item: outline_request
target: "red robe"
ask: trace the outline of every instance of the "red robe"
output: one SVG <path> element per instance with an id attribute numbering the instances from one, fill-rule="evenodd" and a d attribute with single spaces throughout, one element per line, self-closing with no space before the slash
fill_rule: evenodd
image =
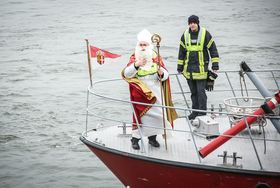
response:
<path id="1" fill-rule="evenodd" d="M 124 70 L 122 72 L 122 77 L 129 83 L 130 99 L 131 101 L 145 103 L 150 104 L 154 104 L 157 99 L 156 98 L 153 94 L 152 92 L 143 82 L 136 78 L 125 78 L 123 74 Z M 167 80 L 162 82 L 163 86 L 165 103 L 166 106 L 173 106 L 173 105 L 171 97 L 170 82 L 169 77 Z M 133 104 L 133 107 L 136 114 L 137 120 L 139 124 L 142 124 L 141 119 L 141 117 L 152 107 L 150 106 L 138 104 Z M 177 119 L 177 114 L 175 110 L 173 109 L 167 109 L 167 119 L 171 124 L 173 128 L 173 120 Z M 154 58 L 153 58 L 153 62 L 159 64 L 157 63 L 160 62 L 160 66 L 166 69 L 161 57 L 159 61 L 158 61 L 158 57 Z M 130 58 L 129 63 L 126 65 L 128 66 L 135 62 L 135 54 L 133 54 Z M 137 124 L 134 114 L 133 117 L 133 129 L 137 129 Z"/>

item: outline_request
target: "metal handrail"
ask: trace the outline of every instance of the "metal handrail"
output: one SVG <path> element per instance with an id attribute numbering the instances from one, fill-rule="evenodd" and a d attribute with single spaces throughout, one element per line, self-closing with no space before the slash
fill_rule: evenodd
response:
<path id="1" fill-rule="evenodd" d="M 260 166 L 261 171 L 263 168 L 259 155 L 255 145 L 254 140 L 252 136 L 251 129 L 250 131 L 249 125 L 247 121 L 246 116 L 244 118 L 246 125 L 247 128 L 249 133 L 250 139 L 256 155 L 258 162 Z"/>
<path id="2" fill-rule="evenodd" d="M 194 146 L 197 152 L 199 162 L 201 163 L 201 158 L 198 151 L 193 131 L 192 132 L 191 124 L 187 117 L 186 112 L 187 111 L 192 111 L 201 112 L 212 113 L 222 115 L 235 115 L 235 113 L 222 112 L 220 111 L 200 110 L 189 108 L 189 106 L 186 100 L 184 93 L 186 93 L 183 89 L 177 74 L 170 74 L 170 76 L 176 76 L 178 84 L 181 90 L 178 94 L 182 94 L 184 99 L 187 106 L 187 108 L 185 107 L 174 107 L 161 105 L 157 105 L 138 102 L 128 100 L 124 100 L 117 98 L 112 97 L 103 95 L 104 94 L 99 94 L 94 90 L 94 86 L 101 83 L 105 83 L 114 81 L 118 81 L 123 80 L 119 78 L 102 80 L 101 80 L 93 82 L 93 85 L 88 87 L 87 94 L 87 108 L 86 127 L 86 131 L 87 133 L 88 125 L 88 117 L 91 113 L 90 114 L 89 103 L 89 94 L 93 94 L 93 95 L 104 99 L 111 100 L 116 102 L 120 102 L 130 104 L 133 111 L 133 115 L 135 116 L 135 113 L 132 105 L 135 104 L 139 104 L 143 105 L 159 107 L 164 108 L 172 108 L 177 110 L 181 110 L 185 112 L 185 117 L 188 123 L 190 131 L 174 130 L 172 131 L 177 131 L 188 132 L 191 134 Z M 229 78 L 228 73 L 235 73 L 239 71 L 220 71 L 220 73 L 224 73 L 226 76 L 231 89 L 226 91 L 231 91 L 233 94 L 235 98 L 237 96 L 236 95 L 235 91 L 239 89 L 234 89 L 231 83 Z M 280 70 L 269 70 L 265 71 L 253 71 L 256 72 L 271 72 L 273 78 L 279 90 L 279 87 L 273 72 L 279 71 L 280 73 Z M 262 140 L 264 139 L 257 138 L 253 138 L 251 134 L 250 132 L 250 138 L 245 139 L 251 139 L 252 143 L 255 148 L 253 140 Z M 247 116 L 260 117 L 257 115 L 244 114 L 240 113 L 239 116 Z M 246 138 L 240 136 L 222 135 L 226 136 L 238 138 Z M 114 121 L 118 120 L 107 118 L 101 117 L 100 118 Z M 265 140 L 268 141 L 275 141 L 280 142 L 280 140 L 268 139 Z M 139 124 L 137 121 L 138 130 L 142 131 L 139 128 Z M 258 157 L 258 159 L 262 170 L 262 165 L 259 159 Z M 280 120 L 280 115 L 279 117 L 275 116 L 272 117 L 275 118 L 279 118 Z M 165 130 L 173 130 L 171 129 L 165 128 Z M 258 154 L 256 150 L 255 151 L 257 156 L 259 155 Z M 142 135 L 140 131 L 140 135 L 142 139 Z M 144 146 L 143 141 L 142 142 L 142 146 Z M 144 147 L 144 152 L 146 152 L 146 150 Z M 164 128 L 160 128 L 156 127 L 159 129 L 163 129 Z M 117 121 L 119 122 L 123 122 L 125 121 Z M 147 126 L 150 127 L 154 127 L 152 126 Z M 267 116 L 265 117 L 269 117 L 271 116 Z M 254 89 L 249 89 L 252 90 Z M 217 90 L 220 91 L 222 90 Z"/>
<path id="3" fill-rule="evenodd" d="M 156 107 L 167 108 L 171 109 L 180 110 L 185 111 L 183 110 L 189 111 L 202 112 L 209 113 L 213 113 L 223 115 L 236 115 L 233 113 L 223 112 L 217 111 L 205 110 L 201 110 L 189 108 L 183 107 L 176 107 L 161 105 L 144 103 L 140 102 L 132 101 L 128 100 L 124 100 L 112 97 L 110 97 L 95 93 L 92 89 L 91 91 L 91 86 L 89 86 L 88 89 L 90 93 L 98 97 L 105 99 L 112 100 L 112 101 L 121 102 L 129 104 L 138 104 L 148 106 L 152 106 Z M 105 81 L 118 81 L 123 80 L 118 78 L 116 79 L 112 79 L 104 80 L 93 82 L 93 85 L 104 82 Z M 258 117 L 258 115 L 247 114 L 245 113 L 240 113 L 241 116 L 247 116 Z M 274 116 L 273 116 L 273 118 L 278 118 Z M 264 116 L 267 117 L 271 117 L 269 116 Z"/>
<path id="4" fill-rule="evenodd" d="M 131 124 L 131 122 L 129 121 L 123 121 L 117 120 L 113 118 L 107 118 L 103 116 L 100 116 L 94 113 L 91 113 L 89 110 L 89 115 L 91 115 L 97 118 L 104 120 L 106 120 L 114 122 L 129 124 Z M 234 135 L 236 136 L 228 135 L 222 135 L 225 137 L 243 139 L 250 139 L 250 138 L 242 136 L 240 136 Z M 175 130 L 170 128 L 166 128 L 167 131 L 182 132 L 187 133 L 191 133 L 191 131 L 185 130 Z M 266 138 L 265 140 L 267 141 L 278 142 L 280 142 L 280 140 Z M 162 128 L 161 128 L 149 125 L 144 125 L 149 128 L 160 129 L 164 129 Z M 254 140 L 264 140 L 263 138 L 254 138 Z M 213 134 L 213 136 L 219 136 L 222 134 Z M 199 132 L 202 134 L 206 134 L 206 132 Z M 106 127 L 107 126 L 102 126 L 102 128 Z M 138 124 L 141 125 L 143 124 Z M 279 116 L 278 118 L 280 118 Z M 109 125 L 108 127 L 110 127 Z"/>
<path id="5" fill-rule="evenodd" d="M 142 105 L 159 107 L 164 108 L 173 108 L 173 109 L 185 111 L 185 110 L 190 111 L 202 112 L 209 113 L 213 113 L 221 115 L 235 115 L 235 113 L 231 113 L 218 111 L 202 110 L 193 109 L 191 108 L 179 107 L 175 107 L 159 105 L 150 104 L 132 101 L 128 100 L 124 100 L 117 98 L 105 96 L 106 95 L 96 93 L 93 89 L 95 88 L 90 86 L 88 88 L 88 92 L 96 96 L 101 98 L 119 102 L 121 102 L 129 104 L 138 104 Z M 115 79 L 111 79 L 101 80 L 93 82 L 93 86 L 100 83 L 115 81 L 119 81 L 123 79 L 120 78 L 113 78 Z M 242 113 L 238 114 L 241 116 L 247 116 L 258 117 L 257 115 L 253 115 Z M 221 71 L 221 73 L 232 72 L 239 72 L 237 71 Z M 275 71 L 273 72 L 279 71 L 280 73 L 280 70 L 264 70 L 265 73 L 267 71 Z M 275 118 L 279 118 L 276 116 L 266 116 L 264 117 Z M 178 74 L 170 74 L 170 76 L 174 75 L 178 76 Z M 257 72 L 263 72 L 263 71 L 254 71 Z M 87 107 L 88 109 L 88 105 L 87 103 Z M 179 80 L 180 79 L 176 80 L 179 81 Z M 277 82 L 276 79 L 275 82 Z M 174 92 L 171 93 L 174 94 Z M 227 89 L 226 91 L 228 91 Z M 231 91 L 230 89 L 229 91 Z M 183 92 L 182 90 L 181 92 Z M 87 102 L 88 104 L 88 101 Z"/>

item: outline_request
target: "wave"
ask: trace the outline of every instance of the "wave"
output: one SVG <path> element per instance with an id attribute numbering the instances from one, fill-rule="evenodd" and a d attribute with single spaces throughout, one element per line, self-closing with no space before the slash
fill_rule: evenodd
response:
<path id="1" fill-rule="evenodd" d="M 21 138 L 14 135 L 0 135 L 0 143 L 5 143 Z"/>

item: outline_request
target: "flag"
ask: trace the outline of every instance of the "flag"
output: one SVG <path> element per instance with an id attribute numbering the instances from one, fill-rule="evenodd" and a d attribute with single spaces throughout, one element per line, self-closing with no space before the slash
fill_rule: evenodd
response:
<path id="1" fill-rule="evenodd" d="M 90 51 L 91 57 L 97 57 L 98 53 L 98 52 L 102 52 L 102 53 L 105 59 L 106 58 L 117 58 L 121 56 L 122 55 L 116 54 L 114 54 L 105 50 L 95 47 L 90 45 Z"/>

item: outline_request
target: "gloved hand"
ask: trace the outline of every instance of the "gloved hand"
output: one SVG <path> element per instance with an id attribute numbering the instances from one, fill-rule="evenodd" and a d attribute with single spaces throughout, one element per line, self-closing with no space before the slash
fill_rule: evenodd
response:
<path id="1" fill-rule="evenodd" d="M 217 63 L 212 63 L 212 70 L 219 70 L 219 64 Z"/>
<path id="2" fill-rule="evenodd" d="M 206 88 L 207 91 L 212 91 L 214 87 L 214 81 L 210 80 L 207 79 L 207 83 Z"/>
<path id="3" fill-rule="evenodd" d="M 183 71 L 183 65 L 177 65 L 177 69 L 178 73 L 182 73 Z"/>
<path id="4" fill-rule="evenodd" d="M 215 79 L 219 76 L 217 74 L 211 71 L 208 71 L 207 81 L 206 88 L 207 91 L 212 91 L 214 88 L 214 83 Z"/>

